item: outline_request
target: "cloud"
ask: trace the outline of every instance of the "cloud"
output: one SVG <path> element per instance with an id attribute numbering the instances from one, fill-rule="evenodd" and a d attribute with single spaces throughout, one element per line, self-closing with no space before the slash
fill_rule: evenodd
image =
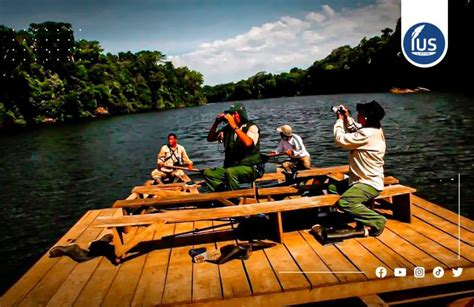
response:
<path id="1" fill-rule="evenodd" d="M 326 16 L 320 13 L 312 12 L 305 17 L 305 19 L 311 22 L 319 23 L 325 20 L 326 18 Z"/>
<path id="2" fill-rule="evenodd" d="M 336 11 L 328 5 L 322 5 L 321 10 L 316 12 L 311 12 L 302 18 L 283 16 L 277 21 L 253 27 L 248 31 L 231 38 L 200 44 L 197 49 L 188 53 L 168 57 L 176 66 L 187 66 L 203 73 L 206 84 L 215 84 L 241 80 L 261 71 L 276 73 L 287 71 L 293 67 L 307 68 L 316 60 L 326 57 L 333 49 L 343 45 L 357 45 L 364 36 L 369 37 L 380 34 L 380 30 L 387 27 L 394 28 L 397 20 L 400 16 L 400 1 L 386 0 L 378 0 L 373 4 L 355 8 L 346 8 Z"/>
<path id="3" fill-rule="evenodd" d="M 328 15 L 332 17 L 333 16 L 335 16 L 335 11 L 328 5 L 322 5 L 323 11 Z"/>

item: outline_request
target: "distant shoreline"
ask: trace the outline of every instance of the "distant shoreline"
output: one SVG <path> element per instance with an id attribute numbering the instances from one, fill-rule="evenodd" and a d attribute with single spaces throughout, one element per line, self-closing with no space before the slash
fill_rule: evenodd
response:
<path id="1" fill-rule="evenodd" d="M 287 96 L 253 99 L 249 99 L 230 101 L 209 102 L 201 105 L 178 107 L 161 110 L 143 110 L 131 113 L 121 114 L 112 114 L 100 116 L 85 118 L 71 121 L 48 123 L 39 123 L 31 125 L 15 125 L 13 126 L 0 128 L 0 135 L 8 134 L 10 132 L 32 131 L 38 128 L 57 128 L 100 120 L 105 120 L 123 116 L 139 114 L 154 113 L 159 113 L 174 110 L 191 108 L 214 104 L 236 102 L 254 101 L 256 100 L 263 101 L 273 99 L 299 97 L 322 96 L 342 95 L 361 94 L 369 94 L 371 93 L 378 94 L 382 93 L 396 95 L 387 91 L 371 91 L 369 92 L 347 92 L 333 93 L 310 95 Z M 458 92 L 442 91 L 444 92 L 434 91 L 430 93 L 446 93 L 459 94 Z M 412 93 L 406 95 L 420 94 L 424 94 L 422 93 Z"/>

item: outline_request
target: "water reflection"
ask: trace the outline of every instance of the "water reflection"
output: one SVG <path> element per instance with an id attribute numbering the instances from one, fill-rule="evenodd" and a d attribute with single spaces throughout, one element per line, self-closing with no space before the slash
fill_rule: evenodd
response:
<path id="1" fill-rule="evenodd" d="M 4 218 L 0 236 L 0 257 L 3 275 L 1 287 L 5 288 L 15 280 L 87 210 L 97 208 L 110 207 L 115 199 L 126 197 L 132 187 L 145 181 L 155 165 L 156 155 L 169 132 L 175 132 L 198 168 L 222 164 L 223 155 L 218 152 L 217 144 L 205 142 L 207 133 L 216 113 L 226 109 L 231 103 L 222 103 L 200 107 L 117 117 L 69 126 L 45 128 L 32 131 L 0 136 L 0 203 L 0 212 Z M 474 167 L 472 117 L 474 107 L 469 98 L 459 95 L 431 93 L 415 95 L 356 94 L 283 98 L 244 102 L 252 119 L 258 123 L 261 129 L 262 148 L 269 150 L 276 148 L 279 137 L 275 127 L 287 123 L 293 126 L 295 133 L 302 135 L 316 167 L 347 163 L 347 153 L 334 146 L 332 131 L 335 116 L 329 111 L 331 106 L 343 103 L 355 110 L 355 103 L 375 99 L 381 101 L 387 114 L 383 124 L 389 146 L 386 158 L 386 172 L 400 179 L 403 183 L 417 188 L 420 195 L 455 211 L 457 204 L 457 174 L 461 172 L 463 180 L 462 188 L 463 214 L 473 217 L 473 184 L 471 179 Z M 270 164 L 268 170 L 273 170 L 275 166 Z"/>

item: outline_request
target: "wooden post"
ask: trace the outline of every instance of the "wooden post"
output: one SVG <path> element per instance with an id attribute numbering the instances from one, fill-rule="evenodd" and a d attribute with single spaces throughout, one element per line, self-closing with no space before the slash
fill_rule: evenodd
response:
<path id="1" fill-rule="evenodd" d="M 392 197 L 393 203 L 392 202 L 393 208 L 393 212 L 394 218 L 407 223 L 411 223 L 411 193 L 407 193 L 407 194 L 398 195 Z"/>
<path id="2" fill-rule="evenodd" d="M 151 233 L 154 233 L 157 228 L 163 224 L 163 222 L 156 222 L 146 227 L 146 229 L 130 238 L 125 244 L 122 237 L 121 240 L 116 240 L 116 235 L 120 235 L 120 230 L 116 229 L 120 227 L 113 227 L 114 241 L 113 239 L 114 245 L 115 253 L 117 261 L 121 261 L 126 255 L 128 251 L 129 251 L 141 242 Z"/>
<path id="3" fill-rule="evenodd" d="M 123 236 L 120 227 L 113 227 L 112 230 L 113 237 L 113 241 L 115 252 L 117 259 L 117 263 L 120 257 L 118 256 L 117 251 L 118 251 L 122 248 L 123 244 Z"/>
<path id="4" fill-rule="evenodd" d="M 257 203 L 259 202 L 259 192 L 257 186 L 256 181 L 254 181 L 252 182 L 252 186 L 254 193 L 254 198 Z"/>
<path id="5" fill-rule="evenodd" d="M 272 214 L 272 220 L 274 221 L 275 229 L 275 242 L 282 243 L 283 231 L 282 219 L 281 212 L 277 212 L 274 214 Z"/>

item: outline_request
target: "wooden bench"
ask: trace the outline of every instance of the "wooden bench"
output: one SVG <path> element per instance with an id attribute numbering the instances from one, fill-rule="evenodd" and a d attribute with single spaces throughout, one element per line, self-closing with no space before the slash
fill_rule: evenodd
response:
<path id="1" fill-rule="evenodd" d="M 312 177 L 325 176 L 329 174 L 340 173 L 344 174 L 349 172 L 349 165 L 343 165 L 341 166 L 329 167 L 317 168 L 305 170 L 301 170 L 297 172 L 297 179 L 308 179 Z M 281 181 L 287 179 L 283 173 L 266 173 L 260 178 L 256 180 L 257 182 L 266 181 L 277 180 Z"/>
<path id="2" fill-rule="evenodd" d="M 231 206 L 236 205 L 228 199 L 243 198 L 266 198 L 268 199 L 273 196 L 284 196 L 297 195 L 304 191 L 313 189 L 318 187 L 309 185 L 309 186 L 304 185 L 302 186 L 285 186 L 266 188 L 260 188 L 256 193 L 256 189 L 246 189 L 230 191 L 206 193 L 198 194 L 181 191 L 155 190 L 152 186 L 148 187 L 134 188 L 131 192 L 136 193 L 142 192 L 151 195 L 156 195 L 157 197 L 153 198 L 126 200 L 117 200 L 113 205 L 114 208 L 134 209 L 145 207 L 170 207 L 195 205 L 201 203 L 216 201 L 226 206 Z M 386 185 L 392 185 L 400 182 L 395 177 L 387 176 L 384 181 Z"/>
<path id="3" fill-rule="evenodd" d="M 94 227 L 102 227 L 111 228 L 114 236 L 115 255 L 119 261 L 134 247 L 163 224 L 188 222 L 250 216 L 260 214 L 276 214 L 276 226 L 279 240 L 283 232 L 281 216 L 282 212 L 321 207 L 334 206 L 341 196 L 332 194 L 310 197 L 305 197 L 294 199 L 236 206 L 231 206 L 206 209 L 185 210 L 152 214 L 102 218 L 98 217 L 95 223 Z M 400 185 L 392 185 L 385 188 L 377 197 L 377 199 L 392 197 L 393 201 L 393 213 L 394 217 L 405 222 L 411 223 L 411 196 L 416 190 L 412 188 Z M 145 230 L 135 235 L 126 242 L 123 239 L 123 229 L 127 227 L 136 227 L 139 226 L 147 226 Z"/>
<path id="4" fill-rule="evenodd" d="M 236 205 L 233 203 L 229 203 L 229 199 L 244 197 L 255 197 L 255 189 L 242 189 L 242 190 L 218 192 L 195 194 L 188 193 L 163 195 L 162 192 L 157 192 L 158 195 L 162 195 L 166 197 L 149 198 L 145 199 L 123 200 L 117 200 L 112 207 L 119 208 L 129 208 L 133 209 L 150 206 L 174 206 L 179 205 L 188 206 L 192 204 L 202 203 L 214 201 L 218 201 L 225 205 Z M 285 186 L 281 187 L 263 188 L 258 190 L 259 197 L 265 197 L 279 195 L 294 195 L 299 193 L 300 189 L 294 186 Z M 147 190 L 148 194 L 154 192 Z"/>
<path id="5" fill-rule="evenodd" d="M 333 180 L 338 181 L 343 181 L 345 178 L 345 173 L 329 173 L 331 174 L 327 174 L 327 177 Z M 390 176 L 385 176 L 384 179 L 384 185 L 391 185 L 398 184 L 400 183 L 398 179 L 396 177 Z"/>
<path id="6" fill-rule="evenodd" d="M 339 166 L 316 168 L 298 171 L 296 179 L 303 180 L 312 178 L 325 176 L 337 181 L 340 181 L 344 179 L 344 175 L 349 172 L 349 165 L 342 165 Z M 200 187 L 200 185 L 188 185 L 182 182 L 180 183 L 158 184 L 149 184 L 142 186 L 136 186 L 132 191 L 133 193 L 144 194 L 159 194 L 160 191 L 165 190 L 187 191 L 191 188 Z M 278 181 L 283 182 L 287 179 L 283 173 L 267 173 L 262 177 L 257 179 L 256 182 L 271 181 Z M 388 175 L 385 179 L 385 185 L 397 184 L 400 182 L 394 177 Z"/>
<path id="7" fill-rule="evenodd" d="M 151 194 L 158 193 L 163 190 L 168 190 L 185 191 L 193 187 L 198 187 L 201 185 L 188 185 L 184 182 L 163 184 L 163 183 L 156 184 L 152 184 L 153 180 L 149 180 L 146 185 L 140 186 L 136 186 L 132 191 L 133 193 L 144 194 Z M 349 170 L 349 165 L 341 165 L 343 166 L 327 167 L 321 168 L 317 168 L 306 170 L 298 171 L 297 178 L 300 179 L 308 179 L 314 177 L 325 176 L 329 174 L 346 174 Z M 285 175 L 281 173 L 267 173 L 262 177 L 257 179 L 256 182 L 269 181 L 277 180 L 280 181 L 285 181 Z"/>

